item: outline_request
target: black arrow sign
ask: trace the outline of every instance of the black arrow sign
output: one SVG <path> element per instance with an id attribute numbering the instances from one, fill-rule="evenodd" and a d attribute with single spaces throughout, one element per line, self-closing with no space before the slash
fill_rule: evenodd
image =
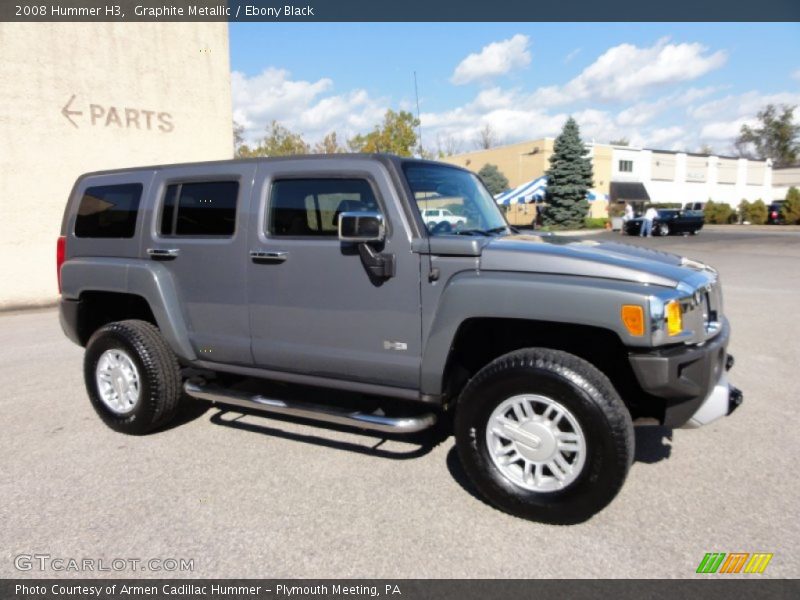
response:
<path id="1" fill-rule="evenodd" d="M 83 115 L 82 111 L 77 111 L 69 110 L 70 105 L 74 100 L 76 96 L 74 93 L 69 100 L 61 110 L 62 115 L 67 118 L 74 127 L 78 129 L 78 126 L 72 118 L 71 115 Z"/>

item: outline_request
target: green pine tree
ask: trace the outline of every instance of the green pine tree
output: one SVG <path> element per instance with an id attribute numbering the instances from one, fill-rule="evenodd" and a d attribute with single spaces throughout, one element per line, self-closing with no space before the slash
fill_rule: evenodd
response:
<path id="1" fill-rule="evenodd" d="M 559 136 L 555 139 L 554 152 L 550 159 L 550 168 L 546 173 L 548 179 L 547 190 L 547 201 L 549 205 L 544 213 L 543 219 L 545 225 L 561 228 L 583 228 L 589 207 L 586 195 L 593 182 L 593 174 L 591 160 L 588 156 L 588 152 L 581 139 L 578 125 L 571 116 L 566 122 Z"/>
<path id="2" fill-rule="evenodd" d="M 508 189 L 509 181 L 506 176 L 502 173 L 496 165 L 486 163 L 477 174 L 483 181 L 490 193 L 495 195 Z"/>

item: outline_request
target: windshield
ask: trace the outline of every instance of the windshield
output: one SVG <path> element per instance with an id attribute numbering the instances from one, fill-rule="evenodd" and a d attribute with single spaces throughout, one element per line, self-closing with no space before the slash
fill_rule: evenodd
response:
<path id="1" fill-rule="evenodd" d="M 408 162 L 403 165 L 405 175 L 427 229 L 431 235 L 490 235 L 507 231 L 507 223 L 492 197 L 477 176 L 461 169 L 440 165 Z"/>

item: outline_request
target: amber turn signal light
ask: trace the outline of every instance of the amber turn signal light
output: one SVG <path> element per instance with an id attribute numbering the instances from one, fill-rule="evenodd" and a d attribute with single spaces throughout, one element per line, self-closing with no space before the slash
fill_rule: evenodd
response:
<path id="1" fill-rule="evenodd" d="M 636 305 L 623 305 L 621 309 L 621 317 L 622 321 L 629 333 L 633 336 L 643 336 L 645 331 L 644 318 L 644 310 L 642 306 Z"/>

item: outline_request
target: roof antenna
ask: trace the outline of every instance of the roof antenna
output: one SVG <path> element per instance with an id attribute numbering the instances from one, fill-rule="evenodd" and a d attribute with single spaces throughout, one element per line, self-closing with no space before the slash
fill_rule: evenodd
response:
<path id="1" fill-rule="evenodd" d="M 419 103 L 419 100 L 416 71 L 413 72 L 414 80 L 414 86 L 415 90 L 416 104 L 418 124 L 418 152 L 419 158 L 422 158 L 422 134 Z"/>

